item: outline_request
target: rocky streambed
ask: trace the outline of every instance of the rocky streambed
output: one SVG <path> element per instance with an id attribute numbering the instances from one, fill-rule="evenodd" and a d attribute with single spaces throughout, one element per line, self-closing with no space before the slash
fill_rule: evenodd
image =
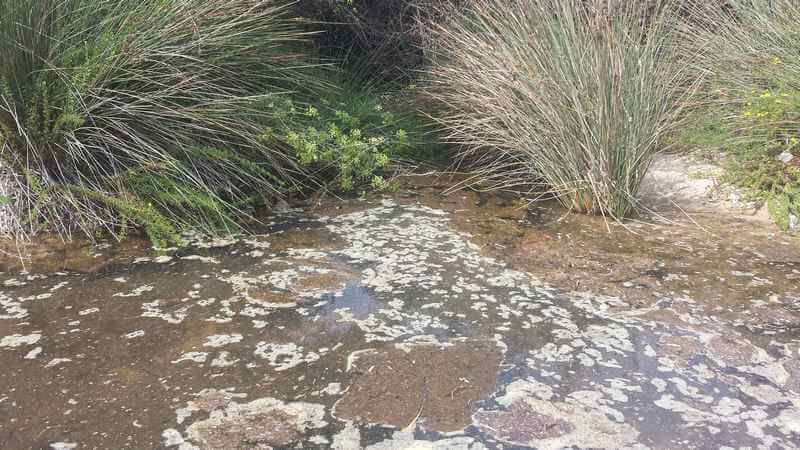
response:
<path id="1" fill-rule="evenodd" d="M 564 218 L 548 208 L 526 212 L 516 200 L 470 193 L 441 197 L 435 182 L 417 181 L 415 187 L 386 198 L 298 209 L 272 219 L 251 236 L 211 240 L 192 236 L 190 246 L 157 254 L 96 247 L 86 258 L 93 262 L 25 272 L 10 268 L 0 276 L 0 449 L 240 449 L 293 448 L 373 449 L 596 448 L 708 449 L 800 447 L 800 257 L 796 241 L 750 222 L 718 223 L 719 217 L 694 219 L 691 225 L 630 224 L 628 231 L 589 217 Z"/>

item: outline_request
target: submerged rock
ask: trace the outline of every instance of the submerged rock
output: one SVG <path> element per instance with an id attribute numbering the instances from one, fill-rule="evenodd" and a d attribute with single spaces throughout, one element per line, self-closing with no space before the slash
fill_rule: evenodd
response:
<path id="1" fill-rule="evenodd" d="M 503 411 L 479 411 L 474 417 L 476 426 L 491 437 L 508 444 L 544 450 L 554 450 L 568 448 L 617 449 L 621 448 L 632 449 L 644 449 L 648 447 L 637 443 L 638 433 L 633 427 L 627 424 L 613 422 L 601 413 L 584 410 L 580 405 L 552 402 L 531 398 L 521 398 L 509 403 Z"/>
<path id="2" fill-rule="evenodd" d="M 215 390 L 201 392 L 198 400 L 191 402 L 188 407 L 179 411 L 179 417 L 199 411 L 210 413 L 208 418 L 194 422 L 186 429 L 185 436 L 175 435 L 175 430 L 167 430 L 168 441 L 165 445 L 181 445 L 181 449 L 188 448 L 197 448 L 205 450 L 224 450 L 232 448 L 269 449 L 275 446 L 285 446 L 302 440 L 308 431 L 318 429 L 328 425 L 324 420 L 325 409 L 323 405 L 300 402 L 286 403 L 273 398 L 264 398 L 241 404 L 234 401 L 231 396 Z"/>
<path id="3" fill-rule="evenodd" d="M 352 375 L 352 380 L 345 394 L 335 405 L 334 414 L 337 418 L 362 424 L 386 424 L 402 429 L 417 423 L 425 430 L 443 432 L 459 431 L 471 423 L 470 417 L 475 404 L 493 392 L 503 354 L 496 342 L 467 340 L 446 345 L 422 344 L 359 351 L 350 356 L 349 371 Z"/>

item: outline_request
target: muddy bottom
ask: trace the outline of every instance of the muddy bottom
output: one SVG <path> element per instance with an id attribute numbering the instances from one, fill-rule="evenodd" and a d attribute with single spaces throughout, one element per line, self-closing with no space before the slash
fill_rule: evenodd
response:
<path id="1" fill-rule="evenodd" d="M 440 193 L 459 179 L 445 176 L 409 177 L 403 199 L 406 203 L 420 202 L 452 213 L 452 226 L 478 245 L 483 255 L 505 261 L 510 267 L 530 273 L 565 291 L 583 291 L 619 297 L 638 306 L 653 305 L 665 296 L 687 296 L 711 306 L 719 312 L 725 309 L 740 317 L 756 298 L 764 302 L 760 316 L 800 325 L 799 311 L 783 307 L 775 299 L 796 293 L 800 280 L 800 237 L 780 232 L 774 225 L 748 213 L 734 214 L 710 208 L 690 208 L 697 205 L 667 205 L 661 209 L 641 211 L 637 219 L 620 224 L 603 218 L 567 213 L 552 202 L 532 203 L 511 195 L 497 195 L 463 191 L 445 195 Z"/>
<path id="2" fill-rule="evenodd" d="M 471 424 L 472 404 L 492 394 L 503 354 L 496 341 L 463 340 L 441 345 L 409 345 L 398 348 L 365 351 L 352 355 L 348 371 L 351 375 L 351 386 L 343 397 L 336 403 L 334 413 L 337 418 L 362 424 L 379 423 L 404 429 L 417 422 L 425 429 L 443 432 L 459 431 Z"/>
<path id="3" fill-rule="evenodd" d="M 800 307 L 798 250 L 791 238 L 742 221 L 722 226 L 720 217 L 696 220 L 712 233 L 684 224 L 629 224 L 635 233 L 583 216 L 562 217 L 555 208 L 525 210 L 520 199 L 464 193 L 440 196 L 442 180 L 419 177 L 394 197 L 330 205 L 285 214 L 250 237 L 209 240 L 196 238 L 188 247 L 164 254 L 107 259 L 101 270 L 8 271 L 0 275 L 0 449 L 211 449 L 324 448 L 343 449 L 626 448 L 769 448 L 800 448 Z"/>

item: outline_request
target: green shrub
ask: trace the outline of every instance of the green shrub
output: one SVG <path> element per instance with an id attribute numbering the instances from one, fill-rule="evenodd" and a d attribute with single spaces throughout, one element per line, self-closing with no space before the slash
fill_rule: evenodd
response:
<path id="1" fill-rule="evenodd" d="M 425 141 L 426 125 L 413 111 L 406 100 L 398 99 L 397 95 L 385 94 L 394 101 L 389 105 L 374 91 L 362 85 L 349 83 L 340 78 L 331 84 L 338 87 L 312 104 L 285 99 L 272 106 L 282 120 L 265 132 L 264 139 L 287 143 L 292 154 L 299 164 L 321 181 L 332 180 L 337 190 L 352 191 L 369 187 L 380 191 L 391 186 L 383 176 L 390 162 L 416 157 L 429 145 Z"/>
<path id="2" fill-rule="evenodd" d="M 789 214 L 799 215 L 800 167 L 779 161 L 778 156 L 786 151 L 800 157 L 800 61 L 797 57 L 800 47 L 800 5 L 790 0 L 777 0 L 769 3 L 730 1 L 730 9 L 716 14 L 703 10 L 698 25 L 688 29 L 689 36 L 699 50 L 695 68 L 706 77 L 705 94 L 708 101 L 700 105 L 694 115 L 702 125 L 690 130 L 681 137 L 685 142 L 725 153 L 728 180 L 736 185 L 757 190 L 756 194 L 767 202 L 770 211 L 778 224 L 787 228 Z"/>
<path id="3" fill-rule="evenodd" d="M 792 226 L 797 227 L 797 224 L 791 224 L 791 216 L 797 217 L 800 210 L 800 189 L 796 188 L 786 189 L 781 193 L 770 196 L 767 201 L 768 210 L 772 217 L 776 220 L 776 224 L 783 230 L 789 230 Z"/>
<path id="4" fill-rule="evenodd" d="M 451 23 L 433 28 L 435 46 L 429 49 L 431 67 L 426 91 L 439 106 L 435 114 L 451 141 L 466 148 L 462 158 L 477 167 L 477 180 L 489 188 L 527 187 L 538 192 L 549 190 L 569 209 L 621 217 L 631 213 L 639 185 L 664 137 L 676 126 L 683 102 L 692 91 L 691 73 L 686 69 L 667 8 L 636 1 L 607 13 L 590 8 L 584 0 L 516 0 L 504 1 L 475 0 L 470 10 L 456 16 Z"/>
<path id="5" fill-rule="evenodd" d="M 66 234 L 78 228 L 91 236 L 99 226 L 118 231 L 132 222 L 145 228 L 154 240 L 167 241 L 185 224 L 205 228 L 230 227 L 256 197 L 278 196 L 297 183 L 301 172 L 281 145 L 266 145 L 261 138 L 264 123 L 275 120 L 263 105 L 292 91 L 313 91 L 321 83 L 309 73 L 302 51 L 305 35 L 291 18 L 289 6 L 278 0 L 0 0 L 0 156 L 3 165 L 15 172 L 18 186 L 11 201 L 21 216 L 30 218 L 20 233 L 31 232 L 46 226 Z"/>

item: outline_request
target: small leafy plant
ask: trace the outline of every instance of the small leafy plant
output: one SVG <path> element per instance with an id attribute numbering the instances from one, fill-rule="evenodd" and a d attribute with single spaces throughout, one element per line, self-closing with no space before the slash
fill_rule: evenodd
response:
<path id="1" fill-rule="evenodd" d="M 367 92 L 358 93 L 347 89 L 328 98 L 324 98 L 316 105 L 301 103 L 286 99 L 273 107 L 278 111 L 277 116 L 282 118 L 279 125 L 266 130 L 263 139 L 285 142 L 300 165 L 316 175 L 322 180 L 332 180 L 338 190 L 345 191 L 359 190 L 367 187 L 377 190 L 386 190 L 393 186 L 384 176 L 390 162 L 410 153 L 420 144 L 421 124 L 404 113 L 389 111 L 377 96 Z"/>

